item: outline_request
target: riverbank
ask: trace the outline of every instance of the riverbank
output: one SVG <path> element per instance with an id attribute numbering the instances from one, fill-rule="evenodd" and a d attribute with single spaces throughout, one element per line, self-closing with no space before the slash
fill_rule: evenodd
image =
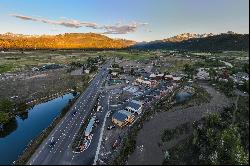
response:
<path id="1" fill-rule="evenodd" d="M 53 121 L 50 125 L 41 132 L 41 134 L 34 139 L 28 144 L 26 148 L 23 152 L 18 158 L 17 160 L 12 163 L 15 165 L 22 165 L 26 164 L 26 163 L 35 151 L 43 141 L 50 133 L 54 128 L 60 121 L 65 115 L 74 103 L 78 98 L 80 96 L 78 96 L 76 97 L 68 103 L 68 105 L 64 107 L 62 111 Z"/>
<path id="2" fill-rule="evenodd" d="M 28 113 L 28 110 L 33 108 L 34 106 L 44 102 L 47 102 L 56 98 L 64 95 L 64 94 L 72 92 L 73 93 L 77 93 L 72 90 L 74 89 L 66 89 L 66 91 L 63 91 L 55 93 L 51 95 L 46 96 L 41 98 L 36 99 L 29 102 L 24 103 L 19 105 L 20 106 L 16 108 L 12 111 L 5 112 L 1 111 L 0 112 L 0 129 L 3 128 L 4 125 L 6 125 L 17 116 L 22 116 Z"/>
<path id="3" fill-rule="evenodd" d="M 43 131 L 39 136 L 32 141 L 31 141 L 27 147 L 23 152 L 13 164 L 18 165 L 22 165 L 26 164 L 28 160 L 29 160 L 32 155 L 43 141 L 43 140 L 47 138 L 47 137 L 55 127 L 66 114 L 78 98 L 81 95 L 79 95 L 70 102 L 63 110 L 59 116 L 55 118 L 51 124 L 45 129 Z M 87 87 L 91 80 L 89 76 L 88 79 L 86 79 L 82 85 L 82 91 L 80 92 L 84 92 L 84 91 Z"/>

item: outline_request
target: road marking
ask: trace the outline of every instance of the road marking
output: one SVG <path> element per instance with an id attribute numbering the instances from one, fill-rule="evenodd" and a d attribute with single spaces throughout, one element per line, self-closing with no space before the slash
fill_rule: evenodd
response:
<path id="1" fill-rule="evenodd" d="M 97 150 L 95 155 L 94 164 L 92 165 L 96 165 L 97 159 L 98 161 L 98 157 L 100 150 L 101 143 L 102 141 L 103 133 L 106 121 L 107 115 L 112 111 L 108 111 L 105 116 L 105 118 L 102 126 L 101 133 L 98 144 Z"/>

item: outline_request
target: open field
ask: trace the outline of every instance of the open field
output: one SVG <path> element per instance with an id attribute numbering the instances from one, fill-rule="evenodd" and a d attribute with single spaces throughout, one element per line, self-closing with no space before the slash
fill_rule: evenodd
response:
<path id="1" fill-rule="evenodd" d="M 16 72 L 24 70 L 29 70 L 33 67 L 36 67 L 41 66 L 45 64 L 51 64 L 51 63 L 68 65 L 72 62 L 78 62 L 76 61 L 84 62 L 86 61 L 88 57 L 94 57 L 97 55 L 99 55 L 98 52 L 86 52 L 79 50 L 58 50 L 54 51 L 50 50 L 38 50 L 36 51 L 21 51 L 1 52 L 0 55 L 0 74 L 6 72 Z"/>

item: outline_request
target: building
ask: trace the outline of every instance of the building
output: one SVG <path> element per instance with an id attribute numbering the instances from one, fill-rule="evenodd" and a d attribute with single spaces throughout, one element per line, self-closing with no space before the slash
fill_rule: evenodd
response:
<path id="1" fill-rule="evenodd" d="M 115 112 L 112 117 L 112 123 L 113 123 L 119 126 L 120 127 L 122 127 L 128 124 L 129 123 L 133 122 L 134 118 L 134 115 L 132 113 L 125 110 L 121 110 L 116 112 Z"/>
<path id="2" fill-rule="evenodd" d="M 89 74 L 90 72 L 90 70 L 86 70 L 88 69 L 84 70 L 84 73 Z"/>
<path id="3" fill-rule="evenodd" d="M 173 81 L 177 83 L 181 82 L 182 78 L 183 77 L 173 77 Z"/>
<path id="4" fill-rule="evenodd" d="M 248 73 L 240 72 L 239 72 L 235 74 L 234 73 L 233 77 L 230 77 L 234 80 L 233 81 L 239 84 L 243 84 L 245 82 L 249 80 L 249 74 Z"/>
<path id="5" fill-rule="evenodd" d="M 39 68 L 35 67 L 34 68 L 33 66 L 32 71 L 39 71 Z"/>
<path id="6" fill-rule="evenodd" d="M 166 75 L 164 76 L 166 80 L 173 80 L 173 75 Z"/>
<path id="7" fill-rule="evenodd" d="M 164 74 L 155 74 L 153 73 L 149 75 L 149 78 L 153 80 L 160 80 L 164 78 Z"/>
<path id="8" fill-rule="evenodd" d="M 156 76 L 156 80 L 160 80 L 164 78 L 164 74 L 157 74 Z"/>
<path id="9" fill-rule="evenodd" d="M 113 77 L 117 77 L 118 76 L 118 72 L 111 72 L 111 74 Z"/>
<path id="10" fill-rule="evenodd" d="M 133 114 L 135 113 L 139 115 L 140 113 L 141 115 L 142 109 L 142 102 L 134 100 L 132 100 L 128 103 L 128 107 L 127 105 L 126 110 L 127 110 Z"/>
<path id="11" fill-rule="evenodd" d="M 135 81 L 136 84 L 147 86 L 151 87 L 151 83 L 152 85 L 151 81 L 140 79 L 142 78 L 137 78 Z"/>
<path id="12" fill-rule="evenodd" d="M 89 137 L 90 133 L 91 134 L 93 126 L 94 126 L 95 120 L 95 116 L 91 118 L 85 130 L 85 136 L 88 137 Z"/>

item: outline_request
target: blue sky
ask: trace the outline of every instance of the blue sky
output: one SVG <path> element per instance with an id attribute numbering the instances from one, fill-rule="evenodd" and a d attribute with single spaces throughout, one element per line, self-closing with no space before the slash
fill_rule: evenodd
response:
<path id="1" fill-rule="evenodd" d="M 130 39 L 137 41 L 145 41 L 161 39 L 173 36 L 183 32 L 202 33 L 215 33 L 226 32 L 229 30 L 239 33 L 249 33 L 249 0 L 0 0 L 0 18 L 1 22 L 0 29 L 0 33 L 13 32 L 11 33 L 34 34 L 56 34 L 70 32 L 90 32 L 103 33 L 109 37 Z"/>

